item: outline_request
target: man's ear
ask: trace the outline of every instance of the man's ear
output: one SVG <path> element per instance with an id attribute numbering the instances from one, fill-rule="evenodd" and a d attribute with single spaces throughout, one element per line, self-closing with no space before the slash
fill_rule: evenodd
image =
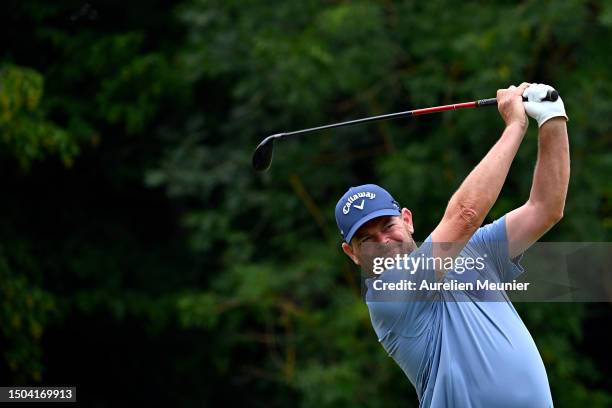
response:
<path id="1" fill-rule="evenodd" d="M 355 255 L 351 246 L 345 242 L 342 243 L 342 248 L 345 254 L 350 258 L 351 258 L 356 265 L 359 265 L 359 261 Z"/>
<path id="2" fill-rule="evenodd" d="M 402 208 L 401 212 L 401 216 L 408 229 L 411 236 L 414 232 L 414 228 L 412 220 L 412 214 L 410 210 L 406 208 Z"/>

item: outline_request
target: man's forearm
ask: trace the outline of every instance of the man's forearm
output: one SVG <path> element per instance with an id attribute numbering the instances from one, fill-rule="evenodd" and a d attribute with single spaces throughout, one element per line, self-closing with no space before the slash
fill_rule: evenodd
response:
<path id="1" fill-rule="evenodd" d="M 479 227 L 497 199 L 508 173 L 509 169 L 524 136 L 526 128 L 517 123 L 508 125 L 500 138 L 481 161 L 466 178 L 450 200 L 446 211 L 445 216 L 452 216 L 457 213 L 468 222 L 468 226 L 475 229 Z"/>
<path id="2" fill-rule="evenodd" d="M 570 174 L 569 143 L 565 118 L 555 118 L 544 123 L 539 132 L 538 141 L 538 154 L 529 201 L 533 205 L 539 206 L 544 214 L 548 214 L 553 219 L 558 220 L 563 214 Z"/>

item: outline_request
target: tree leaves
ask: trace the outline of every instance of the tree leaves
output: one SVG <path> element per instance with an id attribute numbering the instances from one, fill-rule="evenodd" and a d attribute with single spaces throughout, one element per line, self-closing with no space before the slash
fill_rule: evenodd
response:
<path id="1" fill-rule="evenodd" d="M 40 106 L 43 95 L 44 80 L 42 76 L 34 70 L 9 64 L 0 65 L 0 133 L 2 142 L 17 159 L 24 168 L 29 167 L 32 161 L 41 159 L 50 154 L 57 154 L 67 166 L 71 165 L 74 158 L 78 152 L 78 147 L 71 135 L 65 130 L 46 119 L 46 115 Z"/>

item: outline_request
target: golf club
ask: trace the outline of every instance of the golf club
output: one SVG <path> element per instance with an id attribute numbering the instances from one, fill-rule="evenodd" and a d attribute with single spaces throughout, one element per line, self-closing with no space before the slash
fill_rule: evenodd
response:
<path id="1" fill-rule="evenodd" d="M 256 147 L 252 157 L 252 165 L 255 170 L 259 171 L 263 171 L 269 168 L 272 160 L 274 145 L 274 141 L 287 136 L 352 125 L 372 122 L 403 117 L 415 116 L 457 109 L 487 106 L 496 106 L 497 102 L 496 98 L 491 98 L 468 102 L 438 106 L 418 109 L 370 117 L 348 121 L 290 132 L 274 134 L 267 137 Z M 542 101 L 556 101 L 559 97 L 557 90 L 549 90 L 546 96 Z M 523 96 L 524 101 L 528 100 Z"/>

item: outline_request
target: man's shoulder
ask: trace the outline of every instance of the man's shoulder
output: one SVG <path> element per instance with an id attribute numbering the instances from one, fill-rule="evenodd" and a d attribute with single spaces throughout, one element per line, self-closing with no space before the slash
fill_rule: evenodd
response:
<path id="1" fill-rule="evenodd" d="M 479 238 L 489 240 L 507 242 L 506 219 L 506 214 L 502 215 L 502 216 L 495 219 L 491 222 L 481 226 L 473 235 L 470 240 Z"/>

